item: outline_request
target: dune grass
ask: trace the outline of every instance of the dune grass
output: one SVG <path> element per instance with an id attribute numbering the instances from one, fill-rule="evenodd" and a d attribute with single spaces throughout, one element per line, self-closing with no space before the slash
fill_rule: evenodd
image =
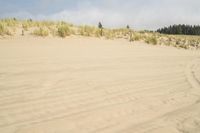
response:
<path id="1" fill-rule="evenodd" d="M 40 29 L 35 29 L 32 34 L 38 36 L 45 37 L 49 35 L 49 31 L 43 28 L 38 28 Z"/>
<path id="2" fill-rule="evenodd" d="M 70 34 L 70 29 L 68 25 L 64 24 L 63 24 L 58 27 L 58 31 L 56 32 L 58 32 L 58 36 L 62 37 L 63 38 L 67 36 L 70 36 L 71 32 Z"/>
<path id="3" fill-rule="evenodd" d="M 11 32 L 10 32 L 5 24 L 5 23 L 0 22 L 0 34 L 1 36 L 6 35 L 12 35 Z"/>
<path id="4" fill-rule="evenodd" d="M 99 37 L 100 35 L 100 34 L 99 30 L 95 27 L 90 26 L 86 25 L 84 26 L 79 26 L 79 30 L 78 31 L 80 35 L 85 36 L 94 36 Z"/>
<path id="5" fill-rule="evenodd" d="M 200 38 L 199 36 L 179 35 L 164 35 L 156 32 L 140 31 L 133 31 L 132 29 L 126 28 L 111 29 L 105 28 L 100 29 L 100 28 L 93 26 L 83 25 L 85 26 L 76 26 L 72 24 L 62 21 L 54 22 L 56 21 L 33 21 L 32 19 L 24 20 L 18 20 L 14 18 L 10 18 L 8 19 L 0 19 L 0 34 L 1 36 L 6 35 L 14 35 L 17 28 L 21 27 L 23 32 L 24 31 L 28 31 L 32 34 L 37 36 L 41 36 L 43 37 L 51 35 L 54 36 L 58 36 L 63 38 L 67 36 L 73 35 L 77 35 L 95 37 L 102 37 L 108 39 L 125 39 L 129 41 L 141 41 L 145 42 L 149 44 L 158 45 L 162 45 L 171 46 L 179 48 L 189 49 L 191 48 L 200 49 Z"/>
<path id="6" fill-rule="evenodd" d="M 139 33 L 133 32 L 129 33 L 131 34 L 130 37 L 130 41 L 140 41 L 144 39 L 144 37 Z"/>
<path id="7" fill-rule="evenodd" d="M 157 38 L 154 36 L 150 36 L 146 38 L 145 41 L 148 45 L 149 44 L 157 45 L 158 41 L 157 43 Z"/>
<path id="8" fill-rule="evenodd" d="M 4 35 L 5 33 L 5 27 L 1 22 L 0 24 L 0 35 Z"/>
<path id="9" fill-rule="evenodd" d="M 10 27 L 14 27 L 18 25 L 19 21 L 16 19 L 15 18 L 11 19 L 10 18 L 8 19 L 4 19 L 0 20 L 1 22 L 2 23 L 6 26 Z"/>

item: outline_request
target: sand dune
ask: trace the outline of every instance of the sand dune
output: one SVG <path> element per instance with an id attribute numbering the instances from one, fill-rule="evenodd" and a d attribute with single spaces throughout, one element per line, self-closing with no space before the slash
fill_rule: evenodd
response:
<path id="1" fill-rule="evenodd" d="M 132 43 L 122 40 L 106 40 L 94 38 L 78 37 L 71 37 L 66 39 L 54 38 L 36 38 L 27 36 L 8 39 L 0 40 L 0 132 L 3 133 L 200 133 L 200 51 L 182 50 L 170 47 L 158 46 L 153 46 L 137 42 Z"/>

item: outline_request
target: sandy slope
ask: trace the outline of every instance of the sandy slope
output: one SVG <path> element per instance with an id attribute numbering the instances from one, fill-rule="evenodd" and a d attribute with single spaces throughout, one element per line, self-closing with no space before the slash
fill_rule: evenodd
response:
<path id="1" fill-rule="evenodd" d="M 67 39 L 51 38 L 46 39 L 29 37 L 19 37 L 12 39 L 0 40 L 0 133 L 200 133 L 200 52 L 181 50 L 169 47 L 156 46 L 152 46 L 140 43 L 130 43 L 122 40 L 112 41 L 90 38 L 72 37 Z"/>

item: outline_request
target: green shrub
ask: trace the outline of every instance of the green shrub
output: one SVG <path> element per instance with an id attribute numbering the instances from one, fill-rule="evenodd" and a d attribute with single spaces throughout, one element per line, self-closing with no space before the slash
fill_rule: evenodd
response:
<path id="1" fill-rule="evenodd" d="M 62 25 L 58 27 L 58 34 L 59 36 L 64 38 L 65 37 L 70 35 L 70 30 L 68 26 L 66 25 Z"/>
<path id="2" fill-rule="evenodd" d="M 49 35 L 49 31 L 42 28 L 40 28 L 33 31 L 34 36 L 35 35 L 44 37 Z"/>

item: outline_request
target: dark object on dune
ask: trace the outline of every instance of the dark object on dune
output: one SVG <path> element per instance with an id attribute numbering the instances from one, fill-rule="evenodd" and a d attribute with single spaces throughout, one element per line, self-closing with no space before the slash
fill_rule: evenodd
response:
<path id="1" fill-rule="evenodd" d="M 126 28 L 129 29 L 130 29 L 130 26 L 128 24 Z"/>
<path id="2" fill-rule="evenodd" d="M 98 27 L 100 30 L 100 35 L 103 36 L 103 24 L 102 26 L 101 22 L 99 22 Z"/>

